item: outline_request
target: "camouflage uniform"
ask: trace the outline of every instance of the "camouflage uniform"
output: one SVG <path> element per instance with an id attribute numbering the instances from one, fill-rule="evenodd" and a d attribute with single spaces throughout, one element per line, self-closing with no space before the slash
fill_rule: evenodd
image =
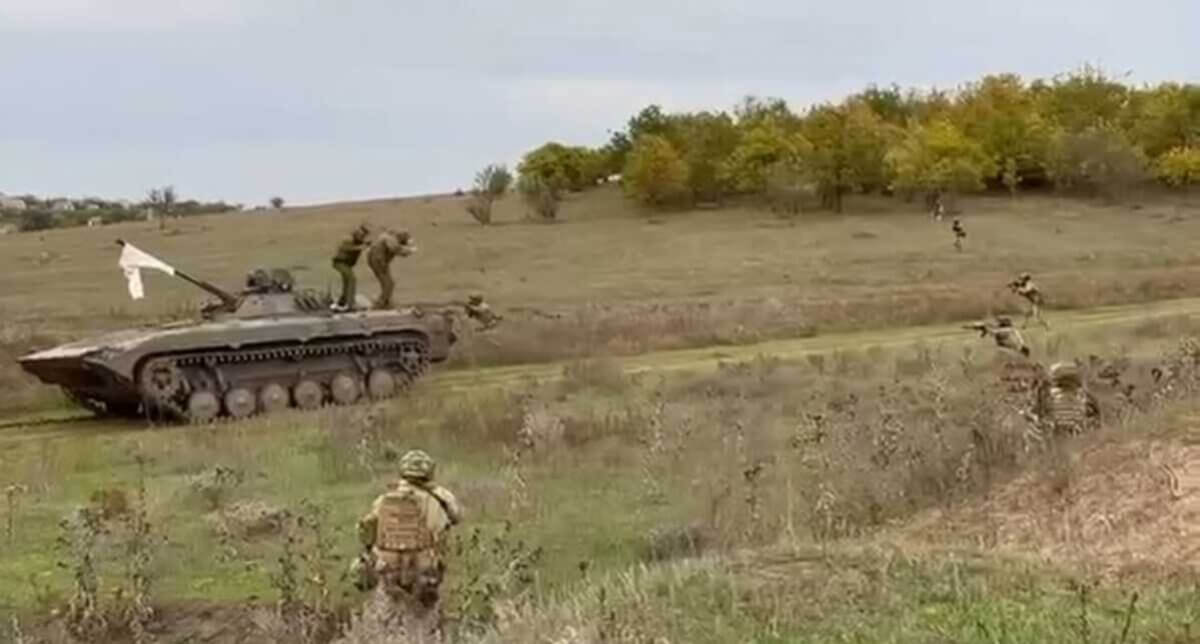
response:
<path id="1" fill-rule="evenodd" d="M 465 307 L 468 317 L 479 322 L 483 330 L 491 329 L 497 325 L 503 318 L 499 315 L 493 312 L 481 294 L 471 294 Z"/>
<path id="2" fill-rule="evenodd" d="M 1080 434 L 1098 424 L 1099 420 L 1099 408 L 1083 386 L 1083 379 L 1076 364 L 1061 362 L 1051 366 L 1049 370 L 1049 379 L 1040 395 L 1039 408 L 1039 416 L 1042 420 L 1043 431 L 1047 431 L 1053 436 L 1071 436 Z"/>
<path id="3" fill-rule="evenodd" d="M 1027 312 L 1023 326 L 1027 326 L 1030 319 L 1034 319 L 1048 329 L 1048 325 L 1042 317 L 1041 312 L 1041 308 L 1043 301 L 1041 292 L 1033 282 L 1029 273 L 1023 273 L 1014 283 L 1014 292 L 1019 296 L 1030 302 L 1030 308 Z"/>
<path id="4" fill-rule="evenodd" d="M 447 530 L 462 520 L 462 510 L 454 496 L 446 489 L 432 483 L 436 465 L 424 451 L 414 450 L 403 455 L 400 464 L 401 480 L 375 500 L 370 511 L 359 521 L 358 528 L 361 541 L 368 554 L 360 559 L 359 567 L 369 566 L 371 580 L 362 586 L 375 586 L 373 601 L 383 607 L 388 625 L 404 624 L 406 631 L 436 634 L 439 629 L 439 588 L 445 569 L 443 558 Z"/>
<path id="5" fill-rule="evenodd" d="M 354 273 L 354 268 L 361 254 L 366 247 L 366 242 L 369 232 L 365 225 L 356 229 L 351 236 L 338 244 L 332 263 L 333 268 L 340 274 L 342 284 L 341 294 L 334 308 L 340 310 L 348 310 L 354 307 L 356 286 L 356 279 Z"/>
<path id="6" fill-rule="evenodd" d="M 965 229 L 962 226 L 960 220 L 956 218 L 953 222 L 952 226 L 952 230 L 955 236 L 954 244 L 957 251 L 961 252 L 963 241 L 966 237 Z"/>
<path id="7" fill-rule="evenodd" d="M 405 231 L 396 232 L 389 230 L 379 234 L 371 244 L 367 252 L 367 262 L 380 284 L 381 290 L 380 295 L 373 306 L 378 309 L 385 309 L 391 307 L 391 300 L 395 286 L 390 270 L 390 265 L 395 256 L 409 256 L 412 251 L 410 235 Z"/>

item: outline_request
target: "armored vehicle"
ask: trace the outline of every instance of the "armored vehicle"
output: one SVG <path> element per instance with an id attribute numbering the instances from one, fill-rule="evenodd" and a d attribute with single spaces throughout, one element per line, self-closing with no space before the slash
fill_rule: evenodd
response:
<path id="1" fill-rule="evenodd" d="M 201 319 L 139 329 L 119 331 L 29 354 L 18 359 L 21 366 L 44 382 L 62 387 L 71 399 L 99 414 L 155 417 L 205 422 L 223 415 L 238 418 L 290 408 L 313 409 L 329 403 L 349 405 L 364 399 L 388 399 L 427 371 L 430 364 L 444 361 L 456 340 L 452 310 L 432 308 L 330 312 L 329 297 L 295 289 L 288 271 L 252 271 L 243 290 L 235 295 L 177 270 L 174 274 L 218 298 L 202 310 Z"/>

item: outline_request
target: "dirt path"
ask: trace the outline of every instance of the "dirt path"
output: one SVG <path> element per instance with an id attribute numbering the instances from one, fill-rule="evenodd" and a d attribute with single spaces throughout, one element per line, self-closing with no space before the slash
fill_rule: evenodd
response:
<path id="1" fill-rule="evenodd" d="M 626 374 L 716 369 L 721 362 L 751 360 L 760 355 L 783 359 L 792 359 L 844 350 L 863 350 L 871 347 L 894 348 L 923 342 L 959 345 L 981 341 L 976 333 L 962 329 L 960 323 L 822 335 L 809 338 L 770 341 L 756 344 L 666 351 L 612 358 Z M 1054 313 L 1046 315 L 1052 331 L 1133 325 L 1157 318 L 1200 315 L 1200 297 L 1131 305 L 1124 305 Z M 60 412 L 0 421 L 0 445 L 24 441 L 70 436 L 80 432 L 97 433 L 117 433 L 145 429 L 145 423 L 94 418 L 86 415 L 66 416 Z M 453 370 L 435 372 L 426 383 L 433 388 L 452 391 L 517 385 L 528 382 L 546 382 L 560 378 L 570 361 Z M 1036 341 L 1045 331 L 1031 327 L 1026 334 L 1028 341 Z"/>

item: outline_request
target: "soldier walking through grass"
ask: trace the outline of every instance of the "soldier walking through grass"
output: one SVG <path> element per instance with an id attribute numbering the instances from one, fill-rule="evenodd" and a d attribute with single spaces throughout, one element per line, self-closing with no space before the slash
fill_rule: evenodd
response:
<path id="1" fill-rule="evenodd" d="M 390 265 L 396 256 L 406 257 L 412 254 L 416 249 L 411 243 L 411 237 L 407 231 L 399 231 L 385 230 L 377 236 L 370 246 L 367 252 L 367 263 L 379 282 L 381 291 L 379 296 L 374 303 L 374 309 L 386 309 L 391 307 L 395 284 L 391 274 Z"/>
<path id="2" fill-rule="evenodd" d="M 400 462 L 400 480 L 386 492 L 375 499 L 371 509 L 358 523 L 359 538 L 367 553 L 369 572 L 373 573 L 363 586 L 374 587 L 373 599 L 390 626 L 402 626 L 406 635 L 423 642 L 426 636 L 440 637 L 439 591 L 445 570 L 444 555 L 448 530 L 462 520 L 462 509 L 452 493 L 433 483 L 436 466 L 432 458 L 420 449 L 405 453 Z"/>
<path id="3" fill-rule="evenodd" d="M 1043 302 L 1043 296 L 1028 272 L 1024 272 L 1017 279 L 1009 283 L 1009 288 L 1020 297 L 1026 300 L 1029 304 L 1029 308 L 1026 313 L 1023 328 L 1028 326 L 1029 320 L 1034 319 L 1046 328 L 1050 327 L 1042 316 L 1041 309 Z"/>
<path id="4" fill-rule="evenodd" d="M 369 232 L 365 224 L 356 228 L 350 236 L 339 243 L 332 261 L 332 266 L 339 274 L 341 278 L 341 293 L 338 299 L 332 307 L 335 311 L 349 311 L 355 306 L 356 286 L 356 281 L 354 269 L 361 254 L 366 249 Z"/>
<path id="5" fill-rule="evenodd" d="M 962 226 L 960 219 L 955 218 L 952 225 L 952 230 L 955 236 L 954 246 L 958 252 L 962 252 L 963 248 L 963 242 L 967 236 L 965 230 Z"/>

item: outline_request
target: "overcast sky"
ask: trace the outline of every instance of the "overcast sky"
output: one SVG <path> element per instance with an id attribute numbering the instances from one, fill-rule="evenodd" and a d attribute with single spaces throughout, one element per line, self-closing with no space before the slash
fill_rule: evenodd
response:
<path id="1" fill-rule="evenodd" d="M 1048 76 L 1091 62 L 1141 81 L 1200 80 L 1199 0 L 763 0 L 514 0 L 61 0 L 0 0 L 0 192 L 139 198 L 153 185 L 174 184 L 182 196 L 260 204 L 276 193 L 294 204 L 444 191 L 466 185 L 477 167 L 496 161 L 514 162 L 525 150 L 549 139 L 596 146 L 638 109 L 654 101 L 669 109 L 728 108 L 746 94 L 784 97 L 795 107 L 843 96 L 870 83 L 949 87 L 990 72 L 1014 71 L 1026 76 Z"/>

